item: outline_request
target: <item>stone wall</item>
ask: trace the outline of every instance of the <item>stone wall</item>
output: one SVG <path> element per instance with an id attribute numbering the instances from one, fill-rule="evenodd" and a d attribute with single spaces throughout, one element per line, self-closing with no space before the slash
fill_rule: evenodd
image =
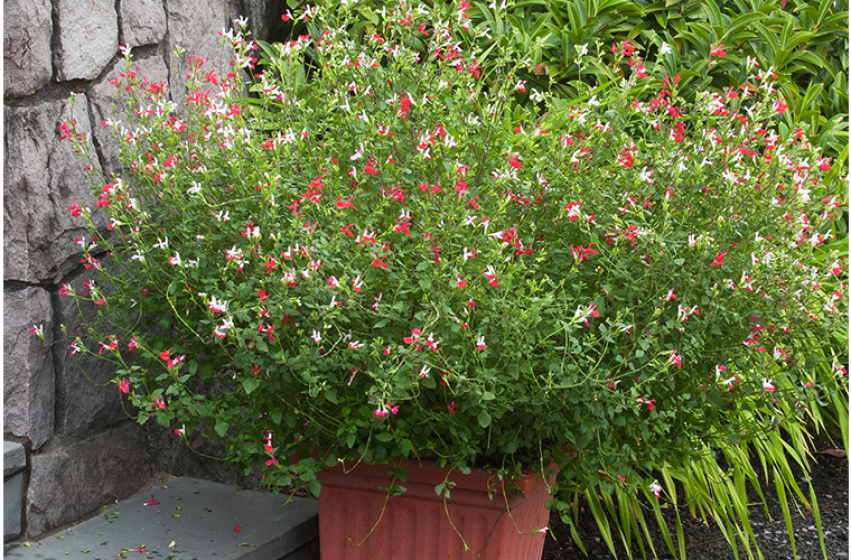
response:
<path id="1" fill-rule="evenodd" d="M 247 16 L 255 37 L 264 38 L 279 9 L 277 0 L 4 0 L 4 339 L 4 440 L 22 443 L 26 452 L 22 481 L 21 532 L 5 537 L 31 539 L 92 513 L 105 504 L 131 495 L 160 470 L 201 468 L 173 449 L 161 432 L 153 434 L 128 420 L 119 390 L 108 382 L 115 374 L 101 362 L 79 362 L 72 357 L 61 324 L 73 336 L 82 325 L 73 301 L 57 294 L 64 283 L 79 287 L 87 278 L 75 238 L 85 233 L 67 209 L 76 200 L 81 206 L 96 207 L 84 169 L 89 164 L 110 173 L 118 170 L 117 150 L 99 124 L 113 113 L 110 80 L 123 68 L 118 45 L 130 46 L 140 74 L 155 82 L 168 81 L 171 98 L 179 102 L 184 76 L 171 69 L 177 62 L 172 53 L 177 45 L 222 69 L 228 55 L 218 44 L 218 32 L 231 25 L 232 18 Z M 70 94 L 76 94 L 73 115 L 82 130 L 93 131 L 92 148 L 96 158 L 91 163 L 76 159 L 68 142 L 60 140 L 59 125 L 71 116 Z M 28 330 L 40 324 L 45 334 L 44 342 Z M 171 464 L 162 458 L 181 455 L 183 462 Z"/>

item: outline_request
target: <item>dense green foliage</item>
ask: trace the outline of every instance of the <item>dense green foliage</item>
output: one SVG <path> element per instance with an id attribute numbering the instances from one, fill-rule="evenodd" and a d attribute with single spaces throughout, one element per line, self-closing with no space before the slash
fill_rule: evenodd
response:
<path id="1" fill-rule="evenodd" d="M 408 457 L 430 458 L 461 470 L 486 464 L 505 476 L 555 459 L 561 470 L 553 504 L 567 522 L 577 516 L 575 496 L 583 492 L 610 548 L 614 538 L 606 513 L 613 515 L 623 542 L 645 528 L 644 503 L 661 519 L 659 498 L 676 501 L 675 482 L 685 484 L 689 508 L 715 520 L 730 540 L 752 543 L 743 481 L 759 484 L 752 457 L 776 475 L 778 494 L 794 493 L 809 506 L 791 472 L 788 460 L 806 461 L 809 425 L 821 428 L 824 404 L 847 415 L 842 337 L 847 317 L 842 259 L 845 157 L 825 157 L 812 143 L 837 148 L 845 124 L 805 112 L 828 99 L 839 79 L 827 69 L 835 54 L 817 31 L 804 41 L 777 7 L 737 17 L 709 2 L 693 5 L 518 3 L 506 8 L 461 2 L 433 15 L 423 8 L 346 6 L 339 21 L 327 21 L 319 9 L 299 14 L 295 40 L 253 48 L 241 35 L 225 34 L 236 51 L 235 68 L 260 62 L 249 100 L 238 72 L 219 77 L 189 58 L 190 92 L 178 106 L 163 89 L 127 71 L 118 87 L 130 109 L 124 122 L 109 122 L 122 146 L 123 178 L 93 177 L 99 204 L 121 236 L 96 230 L 89 209 L 68 208 L 87 222 L 111 266 L 101 266 L 94 246 L 83 240 L 86 265 L 97 271 L 84 293 L 64 291 L 99 310 L 87 330 L 96 347 L 74 339 L 72 351 L 112 360 L 121 368 L 116 382 L 140 411 L 138 418 L 171 425 L 180 438 L 197 431 L 224 442 L 232 460 L 262 472 L 269 485 L 303 484 L 318 493 L 315 471 L 339 461 L 385 462 Z M 823 89 L 807 81 L 809 102 L 792 103 L 807 67 L 825 73 Z M 800 18 L 815 27 L 835 24 L 828 6 L 821 15 L 802 9 Z M 728 471 L 718 472 L 717 453 L 728 458 Z M 79 141 L 72 121 L 62 129 Z"/>
<path id="2" fill-rule="evenodd" d="M 778 474 L 778 490 L 804 497 L 789 470 L 779 433 L 789 436 L 794 459 L 807 458 L 806 421 L 819 425 L 822 403 L 844 404 L 843 354 L 836 344 L 847 321 L 836 228 L 844 214 L 843 165 L 815 150 L 804 128 L 784 123 L 788 109 L 778 78 L 746 57 L 736 66 L 732 47 L 710 44 L 709 62 L 736 72 L 754 89 L 690 95 L 665 64 L 679 56 L 673 48 L 648 61 L 626 39 L 616 44 L 609 60 L 583 53 L 578 63 L 607 72 L 605 82 L 577 85 L 577 99 L 567 100 L 531 80 L 534 62 L 511 41 L 464 46 L 473 9 L 463 1 L 455 12 L 436 18 L 423 9 L 380 14 L 362 5 L 329 23 L 318 9 L 298 15 L 311 33 L 280 45 L 262 44 L 264 72 L 251 87 L 258 98 L 246 100 L 238 71 L 219 77 L 196 58 L 186 59 L 191 77 L 185 101 L 175 105 L 163 88 L 126 71 L 116 89 L 129 110 L 121 122 L 109 122 L 122 146 L 123 179 L 92 176 L 101 210 L 109 213 L 115 233 L 96 231 L 90 209 L 68 207 L 93 229 L 84 261 L 96 273 L 83 292 L 63 291 L 98 310 L 87 331 L 97 347 L 76 338 L 71 351 L 114 361 L 121 369 L 116 382 L 140 411 L 138 418 L 169 424 L 181 438 L 196 432 L 223 441 L 232 459 L 262 473 L 270 485 L 303 484 L 318 493 L 315 472 L 329 464 L 421 457 L 462 470 L 486 464 L 504 476 L 555 460 L 561 469 L 553 505 L 570 521 L 574 493 L 585 493 L 601 528 L 608 528 L 603 509 L 620 502 L 620 536 L 645 526 L 638 499 L 646 496 L 658 516 L 660 497 L 676 500 L 674 481 L 687 482 L 690 507 L 716 519 L 730 539 L 753 540 L 742 499 L 744 478 L 758 481 L 746 454 L 753 453 Z M 229 32 L 237 69 L 256 63 L 253 44 Z M 86 158 L 85 146 L 71 121 L 62 127 Z M 730 459 L 729 475 L 719 478 L 715 453 Z M 97 254 L 106 249 L 111 266 L 103 266 Z"/>
<path id="3" fill-rule="evenodd" d="M 647 61 L 655 61 L 664 42 L 674 50 L 664 63 L 668 76 L 681 75 L 678 93 L 690 102 L 701 91 L 725 92 L 730 88 L 739 91 L 754 85 L 741 70 L 750 56 L 766 71 L 773 70 L 790 110 L 784 118 L 786 127 L 805 125 L 809 137 L 831 157 L 841 157 L 848 141 L 848 0 L 723 0 L 672 0 L 652 2 L 645 0 L 504 0 L 500 2 L 471 2 L 469 47 L 474 44 L 484 51 L 496 44 L 489 57 L 494 58 L 510 50 L 528 57 L 529 67 L 522 77 L 532 85 L 568 101 L 578 95 L 583 87 L 608 85 L 621 75 L 632 72 L 628 66 L 613 67 L 612 45 L 629 40 Z M 385 4 L 377 0 L 357 3 L 363 19 L 353 30 L 366 30 L 377 21 L 372 14 Z M 450 19 L 454 8 L 452 3 L 428 1 L 424 3 Z M 724 45 L 727 56 L 711 58 L 712 49 Z M 282 39 L 292 31 L 292 25 L 283 25 L 277 38 Z M 290 0 L 289 8 L 316 3 Z M 339 0 L 318 2 L 335 6 Z M 581 46 L 587 46 L 587 54 L 581 55 Z"/>

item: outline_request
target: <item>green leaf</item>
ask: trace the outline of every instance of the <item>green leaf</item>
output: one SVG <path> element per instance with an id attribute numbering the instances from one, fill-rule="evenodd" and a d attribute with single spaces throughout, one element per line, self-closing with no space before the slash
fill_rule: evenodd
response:
<path id="1" fill-rule="evenodd" d="M 477 418 L 479 424 L 482 428 L 486 428 L 490 425 L 491 421 L 491 416 L 486 410 L 482 410 L 478 415 Z"/>
<path id="2" fill-rule="evenodd" d="M 261 384 L 259 381 L 252 377 L 247 379 L 243 380 L 242 385 L 246 392 L 246 394 L 250 394 L 260 386 Z"/>
<path id="3" fill-rule="evenodd" d="M 745 13 L 738 17 L 730 24 L 726 28 L 725 34 L 721 37 L 723 41 L 727 36 L 731 36 L 740 28 L 751 24 L 756 21 L 759 21 L 766 18 L 766 14 L 759 12 L 751 12 L 749 13 Z"/>
<path id="4" fill-rule="evenodd" d="M 216 423 L 215 428 L 214 428 L 216 432 L 220 437 L 224 437 L 229 428 L 229 424 L 222 420 L 221 420 Z"/>

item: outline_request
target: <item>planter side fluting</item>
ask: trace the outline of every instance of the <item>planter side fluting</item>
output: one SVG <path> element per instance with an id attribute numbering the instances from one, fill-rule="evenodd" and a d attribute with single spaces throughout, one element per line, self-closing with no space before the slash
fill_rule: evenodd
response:
<path id="1" fill-rule="evenodd" d="M 448 479 L 456 483 L 447 502 L 435 493 L 435 486 L 443 482 L 450 469 L 433 467 L 429 462 L 403 461 L 402 465 L 412 472 L 406 482 L 396 482 L 407 489 L 402 496 L 388 498 L 386 489 L 392 480 L 385 471 L 392 466 L 365 465 L 326 468 L 317 476 L 323 486 L 319 497 L 319 525 L 321 558 L 337 560 L 467 560 L 532 560 L 541 558 L 545 534 L 538 530 L 547 526 L 549 514 L 545 504 L 549 499 L 547 488 L 556 479 L 554 468 L 546 485 L 541 473 L 526 471 L 515 483 L 521 492 L 507 493 L 510 516 L 507 511 L 502 482 L 494 475 L 476 469 L 468 475 L 453 470 Z M 466 552 L 459 532 L 470 550 Z"/>

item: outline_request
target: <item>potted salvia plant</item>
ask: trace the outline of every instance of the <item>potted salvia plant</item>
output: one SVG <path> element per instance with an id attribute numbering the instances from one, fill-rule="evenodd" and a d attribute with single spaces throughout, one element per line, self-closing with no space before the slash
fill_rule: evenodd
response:
<path id="1" fill-rule="evenodd" d="M 229 460 L 261 473 L 271 487 L 304 486 L 320 498 L 322 555 L 331 558 L 533 558 L 541 554 L 550 506 L 571 519 L 571 489 L 613 491 L 659 511 L 659 500 L 676 498 L 669 465 L 700 461 L 794 422 L 843 377 L 832 347 L 847 317 L 838 255 L 825 250 L 845 201 L 835 194 L 838 171 L 808 143 L 805 131 L 775 127 L 775 116 L 785 108 L 768 72 L 742 67 L 757 91 L 706 96 L 687 106 L 676 96 L 677 80 L 647 68 L 568 103 L 525 87 L 526 56 L 493 43 L 497 57 L 465 50 L 467 2 L 443 18 L 413 3 L 383 9 L 343 6 L 329 14 L 315 6 L 296 16 L 310 32 L 285 44 L 256 46 L 241 29 L 222 34 L 234 54 L 231 69 L 209 69 L 201 58 L 186 59 L 190 76 L 185 97 L 135 75 L 130 54 L 116 93 L 128 110 L 123 118 L 108 122 L 121 145 L 122 176 L 92 176 L 100 209 L 68 208 L 90 226 L 101 256 L 87 248 L 84 262 L 95 271 L 85 290 L 62 289 L 70 297 L 94 301 L 98 316 L 87 324 L 88 340 L 71 339 L 72 351 L 116 362 L 116 384 L 138 410 L 138 420 L 168 424 L 180 438 L 199 431 L 225 445 Z M 72 121 L 62 126 L 84 157 L 91 157 Z M 109 215 L 109 230 L 93 227 L 96 211 Z M 628 44 L 614 46 L 621 62 L 631 58 Z M 603 515 L 600 498 L 588 502 L 595 516 Z"/>

